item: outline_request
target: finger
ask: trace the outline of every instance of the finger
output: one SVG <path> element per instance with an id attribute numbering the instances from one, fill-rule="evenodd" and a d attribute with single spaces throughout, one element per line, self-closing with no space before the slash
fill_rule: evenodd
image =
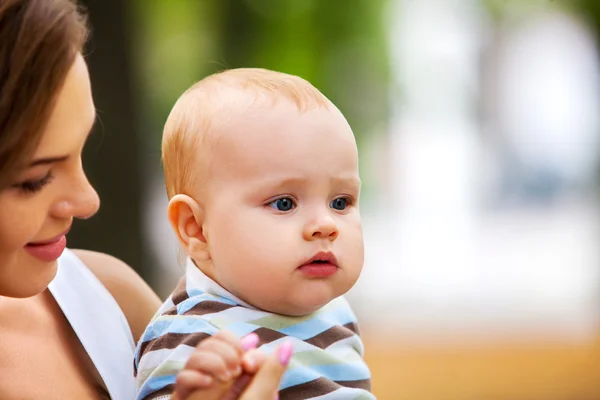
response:
<path id="1" fill-rule="evenodd" d="M 251 381 L 253 377 L 251 374 L 243 373 L 234 383 L 226 394 L 220 400 L 237 400 L 244 391 L 248 385 Z"/>
<path id="2" fill-rule="evenodd" d="M 264 363 L 266 361 L 267 357 L 263 352 L 257 349 L 253 349 L 244 354 L 242 358 L 242 366 L 245 372 L 252 375 L 255 374 Z"/>
<path id="3" fill-rule="evenodd" d="M 213 378 L 210 376 L 198 371 L 185 369 L 178 373 L 176 379 L 175 387 L 175 391 L 180 399 L 186 399 L 189 393 L 195 390 L 205 388 L 210 386 L 213 382 Z"/>
<path id="4" fill-rule="evenodd" d="M 286 340 L 277 350 L 277 351 L 268 358 L 252 380 L 245 392 L 240 398 L 240 400 L 258 400 L 273 399 L 277 394 L 281 379 L 291 358 L 293 351 L 292 343 Z"/>
<path id="5" fill-rule="evenodd" d="M 198 350 L 205 351 L 215 354 L 218 354 L 224 362 L 230 374 L 235 377 L 239 376 L 241 372 L 241 353 L 233 346 L 229 343 L 218 339 L 215 337 L 204 341 L 198 348 Z"/>
<path id="6" fill-rule="evenodd" d="M 247 335 L 240 340 L 243 350 L 246 351 L 253 349 L 257 347 L 260 341 L 259 336 L 255 333 L 254 332 Z"/>
<path id="7" fill-rule="evenodd" d="M 257 334 L 253 332 L 245 336 L 241 339 L 239 339 L 232 333 L 224 330 L 219 332 L 212 337 L 223 341 L 233 346 L 240 354 L 251 349 L 256 348 L 260 340 Z"/>
<path id="8" fill-rule="evenodd" d="M 229 389 L 233 382 L 215 382 L 210 388 L 197 390 L 191 393 L 185 400 L 220 400 L 224 399 Z"/>
<path id="9" fill-rule="evenodd" d="M 243 351 L 241 340 L 233 333 L 226 330 L 220 330 L 212 337 L 226 343 L 232 346 L 235 350 L 241 354 Z"/>
<path id="10" fill-rule="evenodd" d="M 198 371 L 215 376 L 224 381 L 231 379 L 232 375 L 229 371 L 225 361 L 221 355 L 212 351 L 202 350 L 196 350 L 190 357 L 187 362 L 185 367 L 186 371 L 188 369 Z"/>

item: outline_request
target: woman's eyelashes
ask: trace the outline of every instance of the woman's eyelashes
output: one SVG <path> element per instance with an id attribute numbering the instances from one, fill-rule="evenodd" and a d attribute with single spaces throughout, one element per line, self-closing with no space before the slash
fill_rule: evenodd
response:
<path id="1" fill-rule="evenodd" d="M 52 171 L 49 171 L 43 178 L 37 179 L 28 180 L 14 184 L 13 187 L 18 189 L 24 193 L 30 194 L 38 192 L 45 186 L 49 184 L 52 181 L 53 177 Z"/>

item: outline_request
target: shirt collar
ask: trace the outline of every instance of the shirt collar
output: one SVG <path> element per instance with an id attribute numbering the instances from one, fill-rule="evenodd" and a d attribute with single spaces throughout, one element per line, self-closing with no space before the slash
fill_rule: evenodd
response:
<path id="1" fill-rule="evenodd" d="M 252 309 L 257 309 L 240 299 L 224 288 L 205 274 L 196 266 L 189 256 L 186 262 L 186 272 L 185 270 L 187 286 L 191 289 L 201 290 L 209 294 L 224 298 L 242 306 Z"/>

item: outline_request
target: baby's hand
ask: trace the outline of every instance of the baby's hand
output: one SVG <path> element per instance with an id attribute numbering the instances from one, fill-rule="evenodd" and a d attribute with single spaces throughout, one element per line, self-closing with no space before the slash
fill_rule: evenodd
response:
<path id="1" fill-rule="evenodd" d="M 242 372 L 242 357 L 245 351 L 255 347 L 258 343 L 258 338 L 256 334 L 250 334 L 241 340 L 231 333 L 224 331 L 220 331 L 216 335 L 202 341 L 188 360 L 183 370 L 178 373 L 172 400 L 185 400 L 193 392 L 199 389 L 205 389 L 221 385 L 224 391 Z"/>

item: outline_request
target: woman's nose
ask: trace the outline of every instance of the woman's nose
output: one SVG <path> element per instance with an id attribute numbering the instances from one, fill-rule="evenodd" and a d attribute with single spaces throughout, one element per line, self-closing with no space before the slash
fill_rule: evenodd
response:
<path id="1" fill-rule="evenodd" d="M 66 218 L 73 218 L 86 219 L 91 217 L 98 211 L 100 203 L 99 197 L 96 191 L 91 185 L 82 170 L 81 175 L 78 180 L 77 184 L 70 186 L 68 194 L 60 201 L 55 206 L 54 213 L 57 217 Z"/>

